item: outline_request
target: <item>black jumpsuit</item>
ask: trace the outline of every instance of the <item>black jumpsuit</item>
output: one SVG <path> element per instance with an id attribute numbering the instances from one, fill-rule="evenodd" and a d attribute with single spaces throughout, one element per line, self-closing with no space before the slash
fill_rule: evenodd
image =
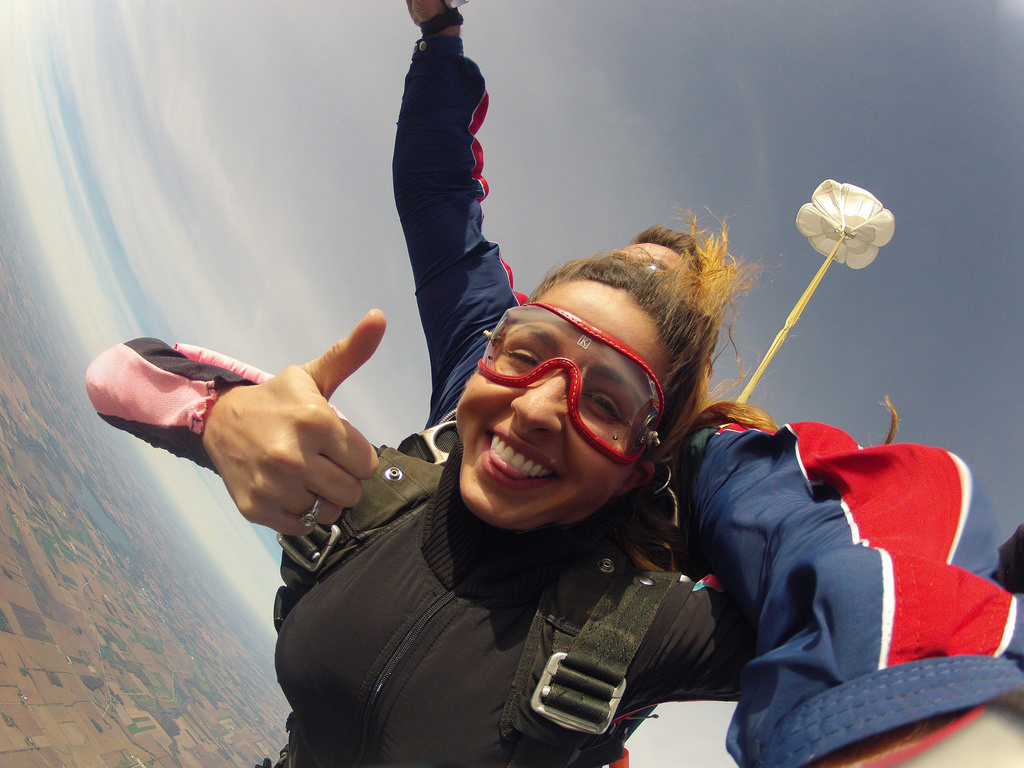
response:
<path id="1" fill-rule="evenodd" d="M 297 603 L 281 627 L 277 652 L 277 674 L 296 715 L 296 768 L 448 762 L 466 766 L 507 765 L 514 740 L 500 730 L 501 716 L 542 589 L 558 577 L 569 561 L 592 552 L 595 565 L 614 547 L 609 536 L 618 514 L 613 508 L 569 529 L 549 528 L 523 533 L 494 529 L 473 516 L 462 503 L 458 487 L 460 449 L 449 458 L 436 491 L 425 488 L 396 527 L 337 566 Z M 752 630 L 724 594 L 683 580 L 669 590 L 629 672 L 621 715 L 663 700 L 736 698 L 740 670 L 753 651 Z M 379 473 L 387 473 L 391 465 L 383 459 Z M 408 475 L 395 483 L 415 483 Z"/>

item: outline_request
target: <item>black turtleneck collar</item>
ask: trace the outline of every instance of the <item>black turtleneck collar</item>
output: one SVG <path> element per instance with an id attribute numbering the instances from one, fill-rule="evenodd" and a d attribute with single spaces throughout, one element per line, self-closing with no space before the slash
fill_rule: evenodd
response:
<path id="1" fill-rule="evenodd" d="M 436 491 L 424 514 L 421 547 L 427 563 L 444 586 L 463 596 L 475 598 L 510 599 L 534 596 L 556 577 L 570 560 L 605 541 L 620 518 L 612 506 L 568 528 L 547 527 L 525 532 L 510 531 L 496 528 L 482 521 L 470 512 L 462 500 L 459 483 L 463 449 L 460 442 L 450 453 Z"/>

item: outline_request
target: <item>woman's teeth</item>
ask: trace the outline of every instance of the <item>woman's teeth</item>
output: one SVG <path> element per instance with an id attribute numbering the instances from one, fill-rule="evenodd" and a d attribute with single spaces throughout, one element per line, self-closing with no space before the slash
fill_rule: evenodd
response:
<path id="1" fill-rule="evenodd" d="M 491 449 L 504 461 L 516 469 L 531 477 L 538 478 L 553 475 L 552 471 L 528 459 L 516 452 L 495 435 L 491 443 Z"/>

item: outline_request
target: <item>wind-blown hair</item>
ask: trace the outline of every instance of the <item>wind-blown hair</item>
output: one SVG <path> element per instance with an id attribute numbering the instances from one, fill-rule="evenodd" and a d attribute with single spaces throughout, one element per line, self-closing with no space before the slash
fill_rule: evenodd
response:
<path id="1" fill-rule="evenodd" d="M 557 285 L 587 279 L 626 291 L 654 322 L 671 367 L 661 382 L 665 398 L 665 410 L 658 428 L 660 444 L 647 455 L 649 459 L 674 465 L 687 436 L 701 427 L 737 422 L 746 426 L 773 429 L 776 425 L 768 413 L 757 407 L 726 400 L 714 401 L 708 396 L 712 364 L 726 317 L 735 314 L 735 301 L 754 286 L 754 268 L 737 262 L 729 253 L 726 229 L 713 233 L 700 228 L 691 215 L 689 233 L 656 226 L 637 234 L 634 244 L 652 243 L 666 247 L 681 255 L 678 262 L 669 266 L 644 258 L 637 250 L 609 252 L 566 263 L 551 271 L 530 297 L 535 301 Z M 637 566 L 682 569 L 687 561 L 686 544 L 678 528 L 651 504 L 643 502 L 645 494 L 643 488 L 635 494 L 634 513 L 619 529 L 619 540 Z"/>

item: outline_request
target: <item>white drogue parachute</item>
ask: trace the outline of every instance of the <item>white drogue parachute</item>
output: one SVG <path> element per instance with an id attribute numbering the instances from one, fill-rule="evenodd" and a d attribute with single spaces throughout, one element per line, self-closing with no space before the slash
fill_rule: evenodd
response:
<path id="1" fill-rule="evenodd" d="M 863 269 L 874 260 L 881 246 L 889 242 L 894 233 L 895 223 L 894 216 L 876 197 L 866 190 L 851 184 L 825 179 L 812 194 L 811 201 L 799 209 L 796 220 L 797 229 L 807 237 L 815 250 L 826 255 L 826 259 L 790 314 L 771 346 L 737 400 L 740 404 L 746 402 L 767 366 L 797 320 L 832 262 L 844 263 L 852 269 Z"/>

